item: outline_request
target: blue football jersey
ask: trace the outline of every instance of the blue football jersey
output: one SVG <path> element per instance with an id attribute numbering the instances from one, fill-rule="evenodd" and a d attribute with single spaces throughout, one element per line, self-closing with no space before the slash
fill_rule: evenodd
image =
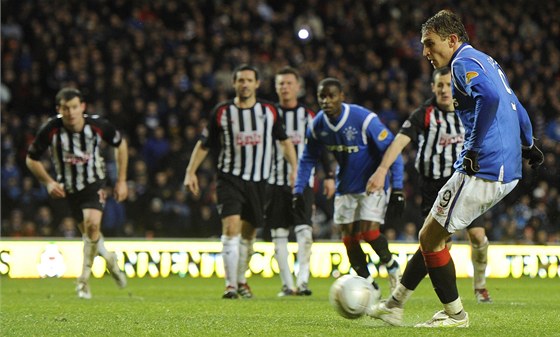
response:
<path id="1" fill-rule="evenodd" d="M 465 173 L 461 166 L 467 149 L 477 151 L 480 170 L 475 176 L 494 181 L 508 182 L 521 178 L 522 172 L 522 159 L 521 154 L 522 146 L 532 146 L 532 127 L 527 112 L 511 88 L 503 70 L 493 58 L 467 44 L 463 44 L 452 57 L 451 64 L 455 110 L 465 127 L 465 141 L 463 149 L 459 158 L 455 164 L 455 170 Z"/>
<path id="2" fill-rule="evenodd" d="M 301 193 L 306 185 L 312 170 L 323 149 L 330 151 L 339 163 L 336 175 L 336 195 L 361 193 L 365 192 L 367 182 L 380 163 L 384 153 L 394 138 L 393 134 L 383 125 L 376 114 L 358 105 L 348 104 L 343 103 L 341 113 L 336 121 L 329 120 L 322 110 L 316 116 L 306 134 L 306 144 L 301 158 L 299 162 L 295 193 Z M 399 156 L 391 168 L 390 172 L 392 187 L 402 189 L 403 185 L 403 158 Z M 388 187 L 389 175 L 385 186 Z"/>

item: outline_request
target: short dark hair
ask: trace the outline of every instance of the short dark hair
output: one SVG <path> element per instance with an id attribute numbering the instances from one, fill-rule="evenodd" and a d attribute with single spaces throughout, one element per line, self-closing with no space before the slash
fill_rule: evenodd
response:
<path id="1" fill-rule="evenodd" d="M 79 89 L 74 88 L 66 87 L 64 88 L 63 88 L 56 94 L 55 98 L 55 102 L 56 106 L 59 106 L 61 101 L 68 101 L 76 97 L 78 97 L 81 103 L 83 100 L 83 96 Z"/>
<path id="2" fill-rule="evenodd" d="M 282 68 L 276 72 L 276 76 L 281 75 L 291 74 L 295 76 L 296 80 L 300 81 L 300 75 L 298 71 L 294 68 L 289 66 L 282 67 Z"/>
<path id="3" fill-rule="evenodd" d="M 445 67 L 438 68 L 433 71 L 432 75 L 432 79 L 431 80 L 433 84 L 435 81 L 435 77 L 438 75 L 446 75 L 450 73 L 451 71 L 449 67 L 447 66 L 443 66 Z"/>
<path id="4" fill-rule="evenodd" d="M 237 78 L 237 73 L 243 71 L 250 70 L 248 71 L 253 71 L 255 74 L 255 78 L 258 82 L 259 78 L 259 74 L 258 70 L 254 67 L 250 65 L 246 64 L 242 64 L 235 68 L 232 75 L 233 81 L 235 82 Z"/>
<path id="5" fill-rule="evenodd" d="M 340 92 L 344 91 L 341 83 L 338 79 L 332 77 L 328 77 L 320 81 L 318 85 L 318 89 L 320 87 L 334 86 L 337 87 Z"/>
<path id="6" fill-rule="evenodd" d="M 447 38 L 452 34 L 456 34 L 458 37 L 460 42 L 469 42 L 469 38 L 465 28 L 461 20 L 458 15 L 449 10 L 441 10 L 433 16 L 426 21 L 422 26 L 421 31 L 422 35 L 428 32 L 432 31 L 438 35 L 443 38 Z"/>

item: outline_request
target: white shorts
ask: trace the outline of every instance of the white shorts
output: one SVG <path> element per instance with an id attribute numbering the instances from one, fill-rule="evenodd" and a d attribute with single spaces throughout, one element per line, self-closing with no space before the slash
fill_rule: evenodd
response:
<path id="1" fill-rule="evenodd" d="M 373 221 L 378 223 L 383 224 L 388 202 L 388 198 L 385 191 L 381 190 L 369 195 L 365 193 L 340 195 L 335 197 L 334 206 L 334 214 L 333 219 L 335 224 L 349 224 L 359 220 Z"/>
<path id="2" fill-rule="evenodd" d="M 514 189 L 518 182 L 518 179 L 507 183 L 486 180 L 461 173 L 455 172 L 445 185 L 441 188 L 431 210 L 431 215 L 450 233 L 464 229 L 471 224 L 471 222 L 495 205 Z"/>

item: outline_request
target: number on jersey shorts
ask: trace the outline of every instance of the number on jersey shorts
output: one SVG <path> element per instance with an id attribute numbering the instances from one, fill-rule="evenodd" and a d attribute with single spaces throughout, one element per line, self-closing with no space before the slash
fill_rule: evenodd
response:
<path id="1" fill-rule="evenodd" d="M 487 180 L 457 172 L 455 172 L 446 184 L 440 190 L 431 210 L 431 214 L 449 233 L 453 233 L 459 230 L 465 229 L 474 220 L 496 204 L 514 189 L 519 180 L 515 180 L 508 183 Z"/>
<path id="2" fill-rule="evenodd" d="M 335 224 L 348 224 L 358 220 L 374 221 L 383 225 L 388 202 L 388 195 L 383 189 L 372 194 L 368 194 L 364 193 L 339 195 L 335 197 L 334 206 L 334 214 L 333 219 Z"/>

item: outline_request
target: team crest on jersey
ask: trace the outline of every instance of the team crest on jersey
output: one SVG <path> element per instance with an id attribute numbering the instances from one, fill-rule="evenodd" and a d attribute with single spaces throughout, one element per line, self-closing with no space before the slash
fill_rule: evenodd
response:
<path id="1" fill-rule="evenodd" d="M 348 141 L 353 141 L 358 133 L 358 132 L 354 127 L 350 126 L 346 128 L 345 128 L 343 132 L 345 136 Z"/>
<path id="2" fill-rule="evenodd" d="M 468 71 L 466 74 L 466 83 L 469 84 L 471 80 L 479 75 L 478 72 L 474 71 Z"/>
<path id="3" fill-rule="evenodd" d="M 378 135 L 377 139 L 380 141 L 382 141 L 386 139 L 388 135 L 388 133 L 387 129 L 383 129 Z"/>

